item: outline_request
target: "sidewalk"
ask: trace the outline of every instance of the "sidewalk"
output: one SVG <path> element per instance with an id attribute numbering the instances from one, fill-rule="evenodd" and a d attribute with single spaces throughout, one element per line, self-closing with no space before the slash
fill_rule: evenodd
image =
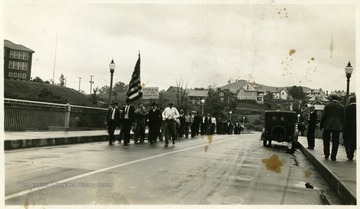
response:
<path id="1" fill-rule="evenodd" d="M 101 141 L 108 141 L 108 135 L 107 130 L 96 130 L 92 131 L 56 131 L 34 132 L 4 132 L 5 137 L 4 148 L 6 150 L 38 147 L 59 145 L 72 144 L 92 142 Z M 119 129 L 115 130 L 115 135 L 119 135 Z"/>
<path id="2" fill-rule="evenodd" d="M 344 204 L 351 205 L 356 205 L 356 156 L 354 161 L 348 161 L 346 155 L 343 144 L 339 146 L 337 157 L 337 161 L 325 160 L 323 153 L 323 143 L 322 139 L 315 139 L 315 150 L 310 150 L 306 149 L 307 145 L 306 137 L 299 136 L 300 149 L 307 158 L 336 192 Z M 4 150 L 36 147 L 59 145 L 103 141 L 108 141 L 108 134 L 106 130 L 96 130 L 94 131 L 62 131 L 40 132 L 5 132 Z M 119 132 L 118 128 L 115 132 L 117 136 Z"/>
<path id="3" fill-rule="evenodd" d="M 335 191 L 339 196 L 343 203 L 349 205 L 356 205 L 356 153 L 353 161 L 348 161 L 346 154 L 345 149 L 343 145 L 339 145 L 336 161 L 332 161 L 324 158 L 323 149 L 323 140 L 316 138 L 315 141 L 315 146 L 314 150 L 310 150 L 306 149 L 307 145 L 307 141 L 306 137 L 299 136 L 300 149 L 307 158 L 315 167 L 324 178 Z"/>

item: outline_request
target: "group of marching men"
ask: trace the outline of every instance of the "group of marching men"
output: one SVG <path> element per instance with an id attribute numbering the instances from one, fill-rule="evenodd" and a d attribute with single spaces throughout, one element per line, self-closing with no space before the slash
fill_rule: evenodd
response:
<path id="1" fill-rule="evenodd" d="M 161 111 L 156 103 L 152 103 L 150 110 L 147 110 L 141 102 L 138 108 L 136 108 L 130 104 L 130 100 L 126 99 L 126 104 L 120 109 L 116 102 L 112 102 L 107 114 L 106 120 L 109 136 L 109 145 L 113 145 L 115 141 L 115 129 L 120 126 L 120 133 L 118 139 L 120 144 L 123 139 L 123 145 L 128 146 L 131 139 L 131 131 L 134 133 L 133 138 L 135 143 L 144 143 L 146 137 L 145 130 L 148 125 L 148 135 L 147 140 L 152 144 L 156 143 L 158 138 L 161 142 L 165 137 L 165 147 L 169 147 L 169 141 L 171 140 L 174 147 L 176 139 L 194 137 L 198 135 L 227 134 L 240 134 L 244 128 L 239 122 L 225 121 L 209 115 L 211 114 L 202 115 L 196 112 L 191 112 L 180 109 L 180 111 L 171 103 Z"/>

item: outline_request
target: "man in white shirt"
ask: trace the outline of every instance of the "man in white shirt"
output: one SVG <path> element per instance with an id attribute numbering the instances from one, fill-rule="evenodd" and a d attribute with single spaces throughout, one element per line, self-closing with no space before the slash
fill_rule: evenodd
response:
<path id="1" fill-rule="evenodd" d="M 169 102 L 169 107 L 166 107 L 162 113 L 162 116 L 165 121 L 165 128 L 168 132 L 172 139 L 173 145 L 173 146 L 175 145 L 176 129 L 175 119 L 179 117 L 180 115 L 178 111 L 174 106 L 173 108 L 173 103 Z M 165 137 L 165 147 L 168 147 L 169 142 L 169 138 L 167 137 Z"/>

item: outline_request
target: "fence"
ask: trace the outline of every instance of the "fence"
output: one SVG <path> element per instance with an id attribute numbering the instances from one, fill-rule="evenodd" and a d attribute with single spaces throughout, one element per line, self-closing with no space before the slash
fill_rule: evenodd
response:
<path id="1" fill-rule="evenodd" d="M 107 110 L 106 108 L 100 108 L 81 106 L 66 104 L 62 104 L 41 102 L 15 99 L 10 99 L 4 98 L 4 127 L 5 131 L 34 131 L 61 130 L 78 130 L 101 129 L 105 129 L 106 127 L 105 121 Z"/>

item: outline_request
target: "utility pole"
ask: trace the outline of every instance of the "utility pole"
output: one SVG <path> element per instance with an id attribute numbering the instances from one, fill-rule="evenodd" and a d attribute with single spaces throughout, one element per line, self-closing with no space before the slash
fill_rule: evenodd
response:
<path id="1" fill-rule="evenodd" d="M 91 79 L 90 80 L 90 96 L 92 92 L 92 84 L 94 84 L 94 81 L 92 81 L 92 78 L 95 76 L 91 75 L 90 74 Z"/>
<path id="2" fill-rule="evenodd" d="M 78 91 L 80 92 L 81 79 L 81 77 L 77 77 L 79 78 L 79 90 Z"/>
<path id="3" fill-rule="evenodd" d="M 56 39 L 55 54 L 54 59 L 53 74 L 53 78 L 52 83 L 54 86 L 54 82 L 55 72 L 56 60 L 57 46 L 57 40 L 58 34 L 56 34 Z"/>

